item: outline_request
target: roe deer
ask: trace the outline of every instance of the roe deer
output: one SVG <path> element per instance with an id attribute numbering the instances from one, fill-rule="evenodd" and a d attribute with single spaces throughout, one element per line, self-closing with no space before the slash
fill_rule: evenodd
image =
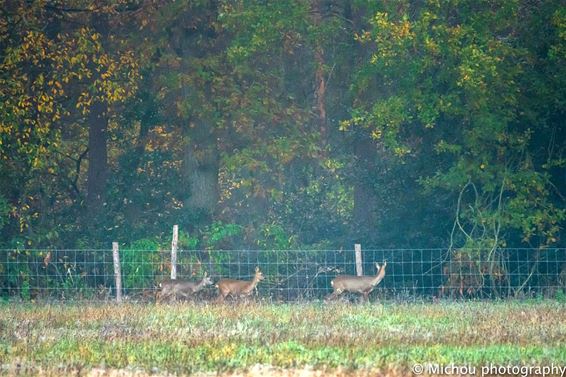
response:
<path id="1" fill-rule="evenodd" d="M 378 272 L 376 276 L 358 276 L 344 275 L 338 276 L 330 282 L 333 288 L 333 293 L 328 296 L 327 299 L 332 299 L 337 297 L 344 292 L 349 292 L 358 293 L 362 295 L 364 301 L 368 301 L 368 296 L 384 277 L 385 274 L 386 260 L 381 268 L 378 263 L 375 263 Z"/>
<path id="2" fill-rule="evenodd" d="M 255 275 L 252 281 L 247 281 L 228 279 L 222 279 L 215 285 L 218 287 L 219 293 L 216 302 L 223 302 L 228 295 L 232 295 L 234 297 L 246 297 L 252 294 L 253 291 L 261 280 L 264 280 L 264 277 L 262 273 L 257 266 L 255 270 Z"/>
<path id="3" fill-rule="evenodd" d="M 212 280 L 208 277 L 206 271 L 202 279 L 202 280 L 197 283 L 188 281 L 167 279 L 160 284 L 161 290 L 157 296 L 157 301 L 160 301 L 167 297 L 173 296 L 174 299 L 176 299 L 178 294 L 185 298 L 187 298 L 201 290 L 205 287 L 212 284 Z"/>

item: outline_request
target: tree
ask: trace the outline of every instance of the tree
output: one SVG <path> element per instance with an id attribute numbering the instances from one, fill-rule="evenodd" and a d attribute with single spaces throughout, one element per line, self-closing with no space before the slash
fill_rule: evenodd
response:
<path id="1" fill-rule="evenodd" d="M 418 180 L 430 203 L 442 203 L 441 197 L 446 195 L 445 205 L 452 210 L 453 225 L 447 241 L 454 258 L 458 258 L 461 248 L 488 261 L 488 275 L 495 295 L 501 280 L 495 272 L 504 271 L 504 260 L 517 257 L 499 253 L 500 247 L 527 245 L 541 250 L 558 242 L 560 229 L 566 217 L 563 200 L 558 192 L 553 169 L 563 165 L 564 144 L 544 135 L 549 129 L 555 132 L 561 127 L 555 120 L 564 112 L 560 104 L 565 94 L 560 90 L 545 91 L 555 86 L 547 82 L 547 69 L 561 78 L 554 63 L 564 41 L 559 38 L 561 8 L 556 2 L 546 1 L 535 12 L 527 2 L 508 2 L 492 6 L 485 2 L 467 1 L 440 3 L 431 1 L 424 4 L 398 3 L 391 7 L 387 3 L 372 17 L 370 30 L 359 33 L 356 38 L 373 52 L 360 69 L 354 86 L 358 99 L 350 119 L 342 123 L 343 129 L 361 128 L 403 162 L 417 166 L 416 161 L 425 161 Z M 526 30 L 537 29 L 532 25 L 545 25 L 543 43 L 534 43 Z M 529 256 L 535 261 L 532 272 L 525 276 L 518 293 L 532 276 L 541 254 L 536 251 Z"/>
<path id="2" fill-rule="evenodd" d="M 113 56 L 104 51 L 99 33 L 77 20 L 74 13 L 86 14 L 110 12 L 109 8 L 98 8 L 96 12 L 89 8 L 80 10 L 61 8 L 51 3 L 35 3 L 31 6 L 10 2 L 9 6 L 3 8 L 6 16 L 1 38 L 3 57 L 1 64 L 2 107 L 0 111 L 2 150 L 3 172 L 10 181 L 10 188 L 3 188 L 12 209 L 12 234 L 28 234 L 29 242 L 33 239 L 39 243 L 57 239 L 57 218 L 41 208 L 54 208 L 56 214 L 69 215 L 62 188 L 75 202 L 82 197 L 80 180 L 81 166 L 85 153 L 81 148 L 81 137 L 69 142 L 68 137 L 82 134 L 81 125 L 90 114 L 91 125 L 103 115 L 108 116 L 100 103 L 119 103 L 135 89 L 137 63 L 131 51 L 122 51 Z M 91 168 L 101 180 L 91 179 L 90 199 L 99 197 L 105 174 L 104 125 L 95 127 L 100 132 L 91 134 L 93 140 L 92 149 L 100 153 L 92 159 Z M 73 23 L 67 22 L 66 12 L 73 13 Z M 100 161 L 102 168 L 92 169 Z M 103 142 L 95 143 L 96 136 Z"/>

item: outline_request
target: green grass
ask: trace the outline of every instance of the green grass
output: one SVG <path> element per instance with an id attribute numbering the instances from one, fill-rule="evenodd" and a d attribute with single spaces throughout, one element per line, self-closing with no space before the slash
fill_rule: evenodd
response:
<path id="1" fill-rule="evenodd" d="M 325 304 L 232 304 L 220 305 L 194 304 L 163 305 L 143 304 L 82 304 L 58 306 L 23 304 L 0 304 L 0 363 L 5 373 L 19 364 L 33 371 L 59 369 L 83 372 L 100 367 L 108 369 L 138 368 L 143 370 L 185 374 L 200 371 L 244 370 L 258 364 L 287 368 L 302 368 L 306 366 L 323 369 L 343 369 L 351 371 L 373 370 L 409 372 L 413 363 L 466 364 L 478 366 L 489 364 L 566 365 L 566 306 L 556 302 L 479 302 L 424 304 L 399 304 L 395 303 L 355 305 L 341 303 Z"/>

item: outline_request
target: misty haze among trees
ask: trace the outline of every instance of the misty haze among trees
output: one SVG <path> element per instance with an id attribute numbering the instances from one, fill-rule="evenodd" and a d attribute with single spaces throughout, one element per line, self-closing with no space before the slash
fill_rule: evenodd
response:
<path id="1" fill-rule="evenodd" d="M 528 247 L 529 259 L 548 248 L 565 247 L 566 197 L 566 7 L 561 0 L 478 0 L 366 1 L 362 0 L 192 1 L 127 0 L 107 1 L 0 1 L 0 248 L 109 248 L 111 241 L 142 248 L 169 244 L 172 224 L 179 224 L 183 249 L 317 249 L 351 247 L 354 242 L 381 248 L 494 249 L 508 247 Z"/>

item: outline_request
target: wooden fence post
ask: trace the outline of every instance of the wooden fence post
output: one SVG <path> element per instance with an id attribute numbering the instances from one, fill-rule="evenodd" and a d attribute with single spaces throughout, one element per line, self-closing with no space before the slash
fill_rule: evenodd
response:
<path id="1" fill-rule="evenodd" d="M 178 225 L 174 225 L 173 228 L 173 234 L 171 250 L 171 280 L 175 280 L 177 276 L 177 260 L 178 238 Z"/>
<path id="2" fill-rule="evenodd" d="M 119 247 L 118 242 L 112 242 L 113 256 L 113 260 L 115 280 L 116 295 L 116 299 L 119 304 L 122 300 L 122 289 L 121 270 L 119 252 Z"/>
<path id="3" fill-rule="evenodd" d="M 356 268 L 356 272 L 357 276 L 363 276 L 363 270 L 362 257 L 361 244 L 355 244 L 355 254 Z"/>

